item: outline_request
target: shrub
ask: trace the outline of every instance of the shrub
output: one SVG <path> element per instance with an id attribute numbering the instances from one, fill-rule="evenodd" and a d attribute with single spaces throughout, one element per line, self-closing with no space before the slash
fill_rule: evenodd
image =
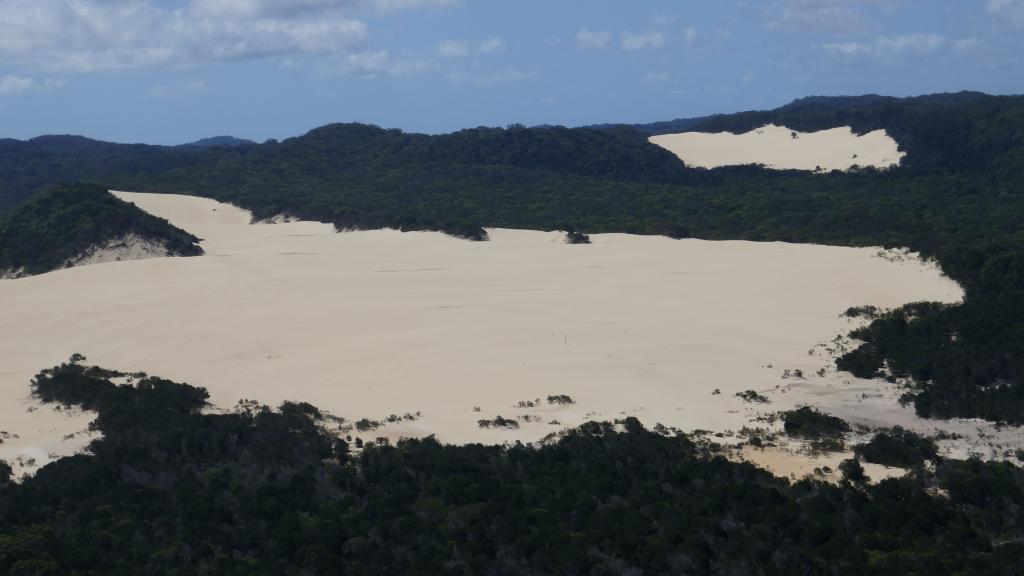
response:
<path id="1" fill-rule="evenodd" d="M 850 430 L 850 426 L 844 420 L 805 406 L 796 410 L 785 412 L 783 416 L 785 433 L 789 435 L 813 439 L 824 437 L 838 437 Z"/>
<path id="2" fill-rule="evenodd" d="M 590 244 L 591 242 L 589 235 L 579 231 L 573 230 L 568 230 L 566 233 L 566 244 Z"/>
<path id="3" fill-rule="evenodd" d="M 356 430 L 363 432 L 375 430 L 383 425 L 381 422 L 364 418 L 355 423 Z"/>
<path id="4" fill-rule="evenodd" d="M 839 469 L 843 476 L 844 480 L 854 483 L 865 483 L 870 480 L 866 475 L 862 465 L 860 463 L 856 458 L 853 458 L 842 461 L 839 465 Z"/>
<path id="5" fill-rule="evenodd" d="M 736 393 L 735 396 L 748 403 L 760 403 L 765 404 L 770 403 L 770 400 L 765 396 L 753 390 L 748 390 Z"/>
<path id="6" fill-rule="evenodd" d="M 493 420 L 482 419 L 478 421 L 478 427 L 486 429 L 495 428 L 518 429 L 520 424 L 516 420 L 503 418 L 502 416 L 498 415 Z"/>
<path id="7" fill-rule="evenodd" d="M 931 439 L 923 437 L 912 431 L 899 427 L 895 427 L 889 431 L 876 434 L 870 441 L 855 448 L 855 452 L 867 462 L 891 466 L 907 468 L 923 464 L 925 460 L 935 460 L 938 456 L 937 447 Z"/>

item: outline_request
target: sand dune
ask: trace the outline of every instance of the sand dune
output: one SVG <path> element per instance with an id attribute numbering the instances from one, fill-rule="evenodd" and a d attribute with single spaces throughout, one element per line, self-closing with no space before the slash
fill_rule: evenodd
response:
<path id="1" fill-rule="evenodd" d="M 743 134 L 691 132 L 654 136 L 649 141 L 674 153 L 688 165 L 709 168 L 731 165 L 762 164 L 775 169 L 823 170 L 847 170 L 854 166 L 884 168 L 899 164 L 905 154 L 899 151 L 897 143 L 882 129 L 858 136 L 848 127 L 838 128 L 810 133 L 797 132 L 781 126 L 768 125 Z"/>
<path id="2" fill-rule="evenodd" d="M 126 260 L 138 260 L 151 258 L 166 257 L 169 252 L 166 246 L 159 242 L 141 237 L 132 233 L 114 238 L 104 243 L 92 247 L 67 262 L 67 266 L 79 266 Z"/>
<path id="3" fill-rule="evenodd" d="M 61 439 L 84 428 L 89 415 L 62 413 L 28 399 L 30 376 L 78 352 L 99 365 L 154 374 L 208 388 L 217 407 L 229 408 L 243 397 L 274 405 L 288 399 L 308 401 L 350 421 L 419 412 L 423 416 L 359 435 L 364 437 L 436 434 L 443 441 L 532 441 L 588 419 L 614 419 L 633 414 L 649 425 L 660 423 L 682 429 L 739 430 L 760 415 L 810 402 L 857 422 L 932 426 L 898 405 L 887 384 L 857 380 L 829 369 L 829 341 L 854 326 L 839 314 L 852 305 L 894 306 L 917 300 L 957 301 L 962 291 L 930 264 L 877 257 L 877 250 L 774 243 L 714 242 L 609 234 L 592 236 L 593 245 L 566 245 L 560 233 L 496 229 L 486 243 L 472 243 L 437 234 L 378 231 L 335 233 L 330 225 L 307 222 L 253 225 L 247 212 L 203 198 L 119 193 L 120 197 L 204 239 L 205 256 L 117 262 L 74 268 L 29 278 L 0 281 L 1 422 L 10 435 L 0 447 L 0 458 L 34 457 L 37 463 L 80 447 L 88 438 Z M 476 422 L 498 416 L 521 419 L 519 430 L 481 429 Z M 766 393 L 772 404 L 748 404 L 733 395 L 748 388 Z M 549 405 L 547 395 L 571 395 L 575 405 Z M 964 431 L 974 430 L 974 423 L 946 423 Z M 514 407 L 540 398 L 536 407 Z"/>
<path id="4" fill-rule="evenodd" d="M 174 255 L 164 242 L 142 237 L 134 233 L 129 233 L 89 247 L 79 254 L 68 259 L 61 266 L 65 268 L 112 262 L 166 257 Z M 22 269 L 0 270 L 0 280 L 11 279 L 16 279 L 29 275 Z"/>

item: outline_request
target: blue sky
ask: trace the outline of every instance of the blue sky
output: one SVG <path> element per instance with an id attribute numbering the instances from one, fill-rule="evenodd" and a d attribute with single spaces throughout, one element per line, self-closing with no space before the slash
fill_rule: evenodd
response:
<path id="1" fill-rule="evenodd" d="M 331 121 L 359 121 L 432 134 L 481 125 L 642 122 L 777 106 L 802 95 L 875 93 L 903 95 L 970 89 L 1002 94 L 1024 92 L 1024 0 L 768 0 L 762 1 L 568 0 L 0 0 L 0 137 L 26 138 L 49 133 L 75 133 L 112 141 L 175 144 L 224 133 L 257 140 L 294 136 Z"/>

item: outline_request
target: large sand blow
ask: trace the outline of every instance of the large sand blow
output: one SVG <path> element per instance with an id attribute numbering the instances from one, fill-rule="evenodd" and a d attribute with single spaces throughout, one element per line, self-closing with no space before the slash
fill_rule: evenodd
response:
<path id="1" fill-rule="evenodd" d="M 882 129 L 858 136 L 848 127 L 837 128 L 809 133 L 796 132 L 781 126 L 767 125 L 743 134 L 690 132 L 653 136 L 649 141 L 674 153 L 687 165 L 710 168 L 732 165 L 761 164 L 773 169 L 825 170 L 847 170 L 854 166 L 870 166 L 884 169 L 899 164 L 905 154 L 899 151 L 897 143 Z"/>
<path id="2" fill-rule="evenodd" d="M 206 256 L 118 262 L 69 269 L 30 278 L 0 281 L 0 394 L 0 428 L 19 435 L 0 444 L 0 459 L 65 453 L 86 441 L 61 442 L 62 436 L 83 429 L 89 415 L 67 416 L 28 398 L 30 376 L 78 352 L 92 363 L 127 371 L 141 371 L 208 388 L 216 405 L 228 409 L 243 397 L 274 405 L 286 400 L 304 400 L 351 421 L 420 411 L 423 417 L 359 436 L 435 434 L 443 441 L 531 441 L 588 419 L 615 419 L 628 415 L 682 429 L 738 430 L 758 415 L 809 402 L 878 424 L 913 422 L 913 415 L 890 399 L 865 402 L 862 388 L 885 386 L 829 371 L 822 378 L 812 373 L 831 364 L 820 345 L 854 326 L 839 314 L 852 305 L 894 306 L 918 300 L 957 301 L 962 291 L 930 264 L 877 258 L 877 250 L 777 243 L 715 242 L 611 234 L 593 235 L 593 245 L 566 245 L 560 233 L 491 229 L 491 242 L 473 243 L 438 234 L 379 231 L 335 233 L 330 225 L 306 222 L 252 225 L 247 212 L 200 197 L 118 193 L 120 197 L 202 238 Z M 481 430 L 478 419 L 535 416 L 516 430 Z M 751 388 L 771 395 L 771 405 L 748 405 L 733 395 Z M 569 394 L 577 404 L 557 408 L 544 400 L 550 394 Z M 522 409 L 512 405 L 540 398 L 540 407 Z M 786 370 L 802 369 L 805 379 L 781 377 Z"/>

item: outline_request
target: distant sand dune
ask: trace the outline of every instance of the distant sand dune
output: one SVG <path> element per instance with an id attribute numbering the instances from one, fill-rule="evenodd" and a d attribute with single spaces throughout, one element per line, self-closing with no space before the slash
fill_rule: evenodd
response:
<path id="1" fill-rule="evenodd" d="M 688 165 L 709 168 L 731 165 L 761 164 L 774 169 L 823 170 L 847 170 L 854 166 L 884 168 L 899 164 L 905 154 L 899 151 L 897 144 L 883 129 L 858 136 L 848 126 L 810 133 L 796 132 L 782 126 L 768 125 L 743 134 L 690 132 L 650 137 L 651 142 L 674 153 Z"/>
<path id="2" fill-rule="evenodd" d="M 39 370 L 82 352 L 92 363 L 128 371 L 141 371 L 208 388 L 217 407 L 229 408 L 243 397 L 277 406 L 283 400 L 304 400 L 351 421 L 420 411 L 423 417 L 386 426 L 363 437 L 436 434 L 444 442 L 535 440 L 586 420 L 636 416 L 648 425 L 737 431 L 759 415 L 809 402 L 854 420 L 930 427 L 896 402 L 891 386 L 835 373 L 823 344 L 855 326 L 839 314 L 854 304 L 890 307 L 917 300 L 957 301 L 962 290 L 932 265 L 876 257 L 877 250 L 777 243 L 715 242 L 613 234 L 592 235 L 592 245 L 566 245 L 560 233 L 490 229 L 491 242 L 473 243 L 435 233 L 380 231 L 335 233 L 331 225 L 309 222 L 252 225 L 248 212 L 206 199 L 182 196 L 120 193 L 116 195 L 200 237 L 208 256 L 115 262 L 0 282 L 0 418 L 1 428 L 20 435 L 0 443 L 0 459 L 32 454 L 38 462 L 85 444 L 85 435 L 66 442 L 61 437 L 84 429 L 89 415 L 66 415 L 28 399 L 29 379 Z M 481 429 L 476 421 L 500 416 L 520 419 L 518 430 Z M 733 395 L 752 388 L 769 396 L 772 404 L 748 404 Z M 576 404 L 549 405 L 546 397 L 567 393 Z M 784 377 L 786 370 L 801 370 L 804 378 Z M 541 399 L 533 409 L 514 406 Z"/>

